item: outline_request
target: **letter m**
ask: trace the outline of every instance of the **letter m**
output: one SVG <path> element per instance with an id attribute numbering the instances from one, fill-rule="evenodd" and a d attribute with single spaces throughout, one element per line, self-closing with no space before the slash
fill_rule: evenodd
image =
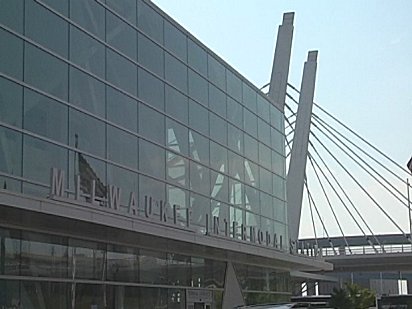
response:
<path id="1" fill-rule="evenodd" d="M 64 171 L 56 168 L 51 168 L 50 177 L 50 197 L 57 196 L 62 197 L 64 196 L 65 184 L 65 175 Z"/>

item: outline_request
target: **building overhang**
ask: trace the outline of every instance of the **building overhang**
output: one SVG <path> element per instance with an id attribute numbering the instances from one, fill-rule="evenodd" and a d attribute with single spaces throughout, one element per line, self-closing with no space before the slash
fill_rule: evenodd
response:
<path id="1" fill-rule="evenodd" d="M 240 241 L 214 235 L 206 235 L 188 230 L 160 224 L 156 222 L 121 215 L 118 211 L 112 211 L 106 208 L 91 206 L 45 198 L 40 198 L 12 192 L 0 190 L 0 225 L 26 229 L 100 241 L 111 242 L 119 244 L 141 246 L 149 248 L 153 247 L 157 249 L 185 254 L 197 254 L 202 256 L 242 263 L 252 264 L 277 268 L 287 271 L 293 270 L 308 271 L 329 271 L 333 268 L 332 264 L 318 258 L 290 254 L 283 251 L 244 241 Z"/>

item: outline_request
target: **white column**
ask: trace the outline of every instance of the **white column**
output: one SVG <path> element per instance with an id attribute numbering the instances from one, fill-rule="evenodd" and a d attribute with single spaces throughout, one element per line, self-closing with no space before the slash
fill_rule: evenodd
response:
<path id="1" fill-rule="evenodd" d="M 283 20 L 282 25 L 279 26 L 274 57 L 269 91 L 268 95 L 278 109 L 283 112 L 284 110 L 284 106 L 289 69 L 292 42 L 294 26 L 293 27 L 294 16 L 294 12 L 283 14 Z"/>
<path id="2" fill-rule="evenodd" d="M 309 51 L 307 60 L 304 65 L 303 75 L 302 79 L 296 123 L 287 179 L 287 192 L 288 214 L 289 236 L 292 241 L 297 241 L 299 234 L 299 230 L 302 202 L 304 181 L 308 149 L 308 145 L 314 94 L 318 51 Z"/>

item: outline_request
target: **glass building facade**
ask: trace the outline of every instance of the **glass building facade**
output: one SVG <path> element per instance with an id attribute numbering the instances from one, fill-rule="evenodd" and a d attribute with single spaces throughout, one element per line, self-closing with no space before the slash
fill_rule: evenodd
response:
<path id="1" fill-rule="evenodd" d="M 81 176 L 80 189 L 84 195 L 90 194 L 90 182 L 94 181 L 96 199 L 104 200 L 108 194 L 107 184 L 115 184 L 121 188 L 120 211 L 128 212 L 129 192 L 135 192 L 138 200 L 137 216 L 144 216 L 143 204 L 148 196 L 171 205 L 177 205 L 175 217 L 182 226 L 189 225 L 199 233 L 207 233 L 216 218 L 228 225 L 217 229 L 225 229 L 231 241 L 254 241 L 248 231 L 252 228 L 272 235 L 273 249 L 288 252 L 283 114 L 253 85 L 150 2 L 141 0 L 0 0 L 0 189 L 23 195 L 47 199 L 50 189 L 50 168 L 65 170 L 65 195 L 69 198 L 75 195 L 77 174 Z M 185 308 L 186 286 L 213 290 L 213 308 L 219 308 L 223 291 L 225 262 L 161 251 L 146 251 L 138 247 L 123 247 L 103 242 L 91 242 L 85 240 L 4 227 L 0 231 L 0 307 L 8 308 L 20 304 L 25 308 L 76 308 L 109 308 Z M 289 292 L 288 275 L 277 270 L 238 264 L 235 269 L 246 298 L 263 300 L 284 299 Z M 163 215 L 160 204 L 156 202 L 151 210 L 154 217 Z"/>

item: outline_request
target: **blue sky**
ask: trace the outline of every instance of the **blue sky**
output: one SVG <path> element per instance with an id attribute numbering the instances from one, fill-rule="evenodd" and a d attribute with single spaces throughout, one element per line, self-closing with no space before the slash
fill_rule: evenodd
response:
<path id="1" fill-rule="evenodd" d="M 317 0 L 318 1 L 268 0 L 243 1 L 237 0 L 210 0 L 204 1 L 182 0 L 153 0 L 157 5 L 258 87 L 266 84 L 269 80 L 278 25 L 282 22 L 282 13 L 291 11 L 295 12 L 295 25 L 289 82 L 299 87 L 303 66 L 308 50 L 319 49 L 317 80 L 315 94 L 315 101 L 403 166 L 412 154 L 412 0 L 372 1 L 347 0 L 343 1 Z"/>

